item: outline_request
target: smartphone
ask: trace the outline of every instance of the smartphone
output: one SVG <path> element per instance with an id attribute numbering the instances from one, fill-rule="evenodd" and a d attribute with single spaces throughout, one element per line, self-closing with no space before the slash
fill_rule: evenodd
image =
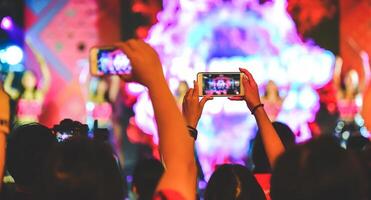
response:
<path id="1" fill-rule="evenodd" d="M 91 74 L 96 76 L 111 75 L 127 75 L 131 74 L 132 68 L 130 64 L 130 61 L 126 55 L 121 50 L 116 47 L 112 46 L 102 46 L 100 47 L 95 47 L 91 48 L 89 53 L 90 69 Z"/>
<path id="2" fill-rule="evenodd" d="M 199 96 L 203 96 L 210 95 L 215 97 L 236 96 L 244 96 L 244 91 L 242 81 L 243 74 L 239 72 L 199 72 L 197 76 L 199 91 Z"/>
<path id="3" fill-rule="evenodd" d="M 62 132 L 64 133 L 57 132 L 56 134 L 56 138 L 58 142 L 62 142 L 73 136 L 73 135 L 68 133 Z"/>

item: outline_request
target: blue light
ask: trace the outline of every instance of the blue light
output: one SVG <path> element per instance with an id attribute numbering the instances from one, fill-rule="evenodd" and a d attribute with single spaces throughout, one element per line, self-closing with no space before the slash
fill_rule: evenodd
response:
<path id="1" fill-rule="evenodd" d="M 23 52 L 21 48 L 15 45 L 11 45 L 5 49 L 0 51 L 0 61 L 4 63 L 6 63 L 10 65 L 17 65 L 21 63 L 23 59 Z"/>

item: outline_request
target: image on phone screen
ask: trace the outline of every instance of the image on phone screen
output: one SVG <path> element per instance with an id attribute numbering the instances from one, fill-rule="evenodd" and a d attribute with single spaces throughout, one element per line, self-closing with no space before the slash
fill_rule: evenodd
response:
<path id="1" fill-rule="evenodd" d="M 202 89 L 203 95 L 222 96 L 229 96 L 240 95 L 241 91 L 240 84 L 240 77 L 241 77 L 239 73 L 227 74 L 219 74 L 206 73 L 202 74 L 202 81 L 203 85 Z"/>
<path id="2" fill-rule="evenodd" d="M 120 75 L 125 74 L 130 74 L 132 69 L 130 62 L 128 58 L 121 50 L 117 49 L 99 49 L 97 53 L 97 70 L 99 75 L 110 74 L 116 74 Z"/>

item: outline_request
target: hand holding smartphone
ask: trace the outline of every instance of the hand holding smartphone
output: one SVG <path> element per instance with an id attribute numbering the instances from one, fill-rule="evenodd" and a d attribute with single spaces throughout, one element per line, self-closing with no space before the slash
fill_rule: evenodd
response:
<path id="1" fill-rule="evenodd" d="M 118 48 L 114 46 L 98 46 L 90 49 L 89 55 L 90 69 L 91 74 L 95 76 L 112 75 L 127 75 L 131 74 L 132 69 L 130 61 L 123 51 Z"/>
<path id="2" fill-rule="evenodd" d="M 240 96 L 244 96 L 244 90 L 242 82 L 243 73 L 237 72 L 199 72 L 197 76 L 199 91 L 199 96 L 204 96 L 209 95 L 215 97 L 223 97 Z"/>

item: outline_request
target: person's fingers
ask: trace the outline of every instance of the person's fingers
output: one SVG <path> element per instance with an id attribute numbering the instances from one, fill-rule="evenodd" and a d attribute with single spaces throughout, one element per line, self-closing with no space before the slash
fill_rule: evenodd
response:
<path id="1" fill-rule="evenodd" d="M 257 85 L 255 80 L 252 75 L 249 71 L 245 69 L 240 69 L 243 70 L 244 74 L 247 76 L 248 80 L 248 81 L 250 84 L 251 85 L 256 86 Z"/>
<path id="2" fill-rule="evenodd" d="M 190 91 L 192 90 L 188 89 L 184 96 L 184 99 L 188 97 L 190 95 Z"/>
<path id="3" fill-rule="evenodd" d="M 245 75 L 243 75 L 242 79 L 242 83 L 245 88 L 248 86 L 250 85 L 248 84 L 250 84 L 247 76 Z"/>
<path id="4" fill-rule="evenodd" d="M 198 82 L 194 80 L 193 82 L 194 86 L 193 96 L 194 96 L 198 97 L 199 95 L 199 91 Z"/>
<path id="5" fill-rule="evenodd" d="M 116 43 L 115 46 L 117 46 L 119 48 L 130 58 L 133 53 L 133 49 L 131 49 L 131 47 L 127 44 L 129 43 Z"/>
<path id="6" fill-rule="evenodd" d="M 239 68 L 240 72 L 244 73 L 246 75 L 249 73 L 247 69 L 243 68 Z"/>
<path id="7" fill-rule="evenodd" d="M 193 96 L 194 90 L 195 89 L 191 88 L 189 90 L 189 96 L 187 97 L 191 98 Z"/>
<path id="8" fill-rule="evenodd" d="M 138 40 L 134 39 L 131 39 L 125 42 L 132 51 L 134 51 L 140 49 L 139 47 L 138 49 Z"/>
<path id="9" fill-rule="evenodd" d="M 139 46 L 143 49 L 152 49 L 150 50 L 154 49 L 147 43 L 142 40 L 138 40 L 137 45 L 138 43 L 138 47 Z"/>
<path id="10" fill-rule="evenodd" d="M 229 100 L 236 101 L 240 101 L 245 99 L 241 96 L 231 96 L 233 97 L 228 97 Z"/>

